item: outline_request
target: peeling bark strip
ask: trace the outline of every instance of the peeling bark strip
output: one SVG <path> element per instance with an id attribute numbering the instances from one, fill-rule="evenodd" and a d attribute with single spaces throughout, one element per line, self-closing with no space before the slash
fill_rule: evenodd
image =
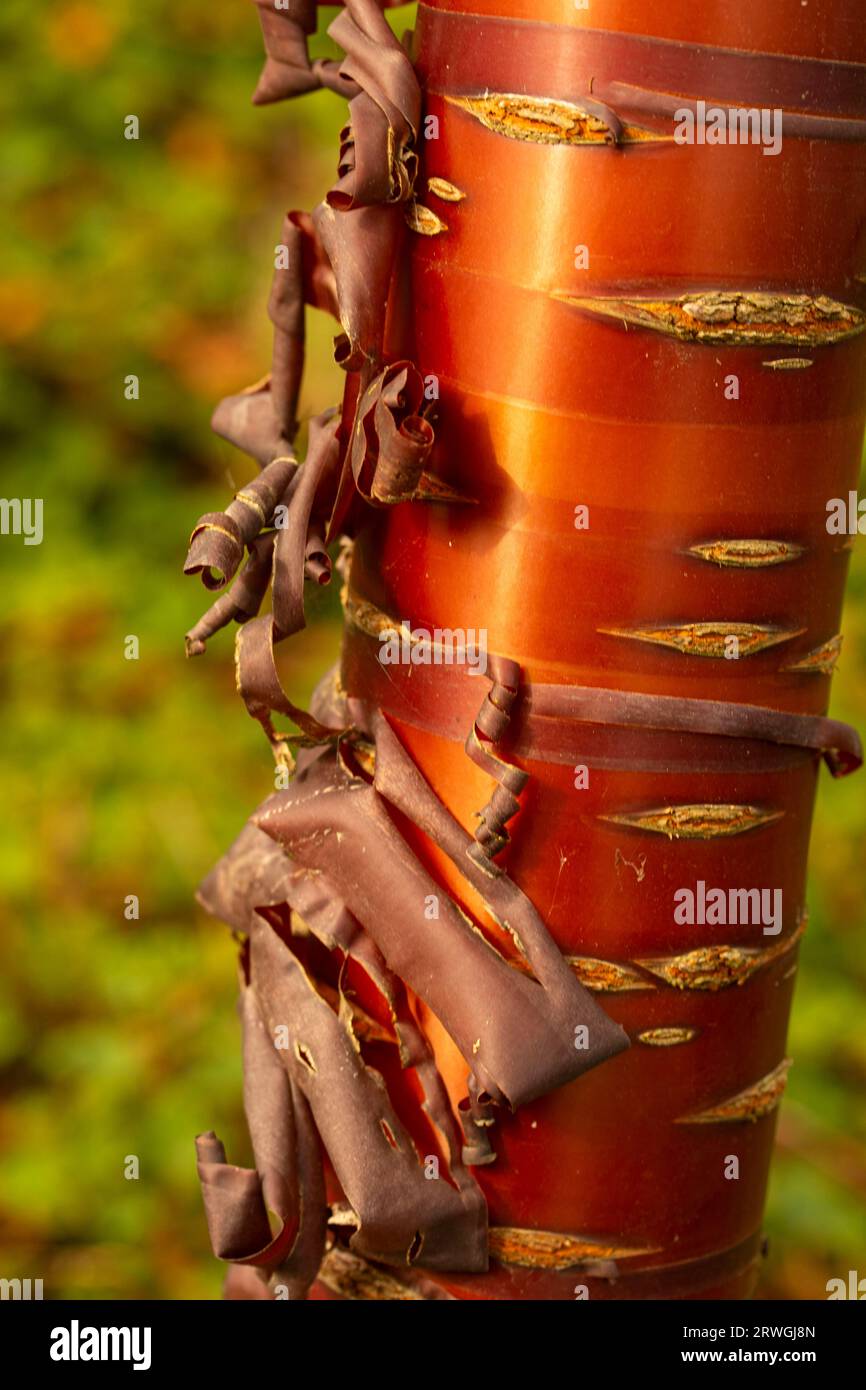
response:
<path id="1" fill-rule="evenodd" d="M 678 839 L 710 840 L 715 838 L 736 836 L 776 822 L 782 818 L 784 812 L 763 810 L 755 806 L 735 805 L 701 804 L 666 807 L 641 812 L 599 815 L 598 819 L 636 830 L 665 835 L 671 840 Z"/>
<path id="2" fill-rule="evenodd" d="M 622 325 L 643 328 L 684 341 L 710 346 L 769 345 L 817 347 L 831 345 L 859 335 L 866 329 L 866 313 L 856 308 L 836 301 L 827 296 L 712 291 L 680 296 L 670 300 L 608 297 L 576 297 L 558 292 L 555 297 L 572 306 L 597 316 L 611 319 Z"/>
<path id="3" fill-rule="evenodd" d="M 730 639 L 736 638 L 739 657 L 747 657 L 789 641 L 803 634 L 805 629 L 783 629 L 771 625 L 736 622 L 693 622 L 686 624 L 633 629 L 603 628 L 598 630 L 607 635 L 675 649 L 687 655 L 705 658 L 724 658 L 730 656 L 729 647 Z"/>
<path id="4" fill-rule="evenodd" d="M 521 756 L 546 761 L 572 761 L 576 724 L 612 725 L 629 728 L 719 736 L 820 751 L 833 777 L 848 775 L 863 764 L 860 737 L 852 727 L 823 717 L 805 716 L 755 705 L 571 685 L 551 685 L 526 682 L 521 685 L 521 699 L 512 705 L 508 730 L 509 743 Z M 463 739 L 464 704 L 469 716 L 478 683 L 453 668 L 439 667 L 436 680 L 442 691 L 434 717 L 421 725 L 445 738 Z M 400 622 L 357 595 L 347 583 L 342 594 L 347 625 L 376 640 L 383 632 L 404 631 Z M 401 678 L 401 668 L 393 668 L 387 681 L 391 693 Z M 687 638 L 703 625 L 691 625 L 686 629 L 662 629 Z M 415 723 L 414 706 L 399 712 L 409 725 Z M 738 636 L 736 623 L 725 626 L 725 634 Z M 366 668 L 378 675 L 378 662 Z M 495 658 L 488 656 L 491 671 Z M 723 643 L 718 655 L 726 655 Z M 630 631 L 617 635 L 634 636 Z"/>
<path id="5" fill-rule="evenodd" d="M 488 659 L 493 686 L 486 696 L 466 741 L 466 751 L 474 762 L 496 780 L 497 785 L 490 802 L 477 814 L 479 822 L 475 837 L 476 843 L 469 852 L 484 868 L 508 843 L 509 837 L 506 825 L 520 810 L 519 798 L 529 777 L 525 772 L 500 758 L 493 750 L 506 733 L 520 688 L 520 669 L 514 662 L 498 657 Z"/>
<path id="6" fill-rule="evenodd" d="M 481 1198 L 473 1184 L 463 1181 L 459 1189 L 445 1182 L 427 1182 L 414 1145 L 391 1105 L 379 1074 L 364 1064 L 348 1026 L 318 994 L 302 966 L 265 923 L 254 927 L 251 946 L 252 977 L 272 1039 L 278 1026 L 287 1028 L 290 1045 L 281 1055 L 305 1097 L 358 1224 L 350 1242 L 358 1252 L 387 1263 L 408 1266 L 423 1254 L 427 1268 L 483 1269 L 487 1260 L 482 1247 L 486 1223 Z"/>
<path id="7" fill-rule="evenodd" d="M 316 0 L 291 0 L 278 6 L 271 0 L 254 0 L 258 8 L 266 56 L 266 61 L 253 97 L 254 105 L 265 105 L 324 86 L 348 97 L 357 91 L 355 85 L 340 76 L 340 63 L 331 60 L 311 63 L 307 50 L 307 36 L 315 32 L 317 25 Z"/>
<path id="8" fill-rule="evenodd" d="M 531 1269 L 568 1270 L 602 1261 L 620 1261 L 644 1257 L 658 1252 L 659 1247 L 636 1247 L 609 1237 L 595 1238 L 522 1228 L 494 1227 L 489 1229 L 489 1245 L 491 1257 L 502 1263 Z"/>
<path id="9" fill-rule="evenodd" d="M 636 964 L 673 987 L 685 990 L 714 991 L 744 984 L 757 972 L 793 950 L 798 944 L 806 928 L 805 918 L 789 937 L 766 948 L 748 948 L 726 945 L 701 947 L 680 956 L 639 959 Z"/>
<path id="10" fill-rule="evenodd" d="M 419 373 L 410 362 L 399 362 L 387 368 L 370 383 L 358 407 L 351 447 L 351 465 L 357 491 L 368 503 L 387 505 L 430 496 L 437 486 L 424 471 L 434 441 L 434 432 L 428 420 L 422 415 L 423 387 Z M 458 500 L 458 495 L 451 493 L 451 500 Z M 446 491 L 439 484 L 440 496 Z"/>
<path id="11" fill-rule="evenodd" d="M 792 1064 L 791 1059 L 785 1059 L 774 1070 L 757 1082 L 729 1099 L 677 1120 L 678 1124 L 716 1124 L 732 1122 L 755 1122 L 773 1112 L 780 1103 L 787 1084 L 787 1074 Z"/>
<path id="12" fill-rule="evenodd" d="M 812 114 L 804 114 L 800 111 L 775 107 L 779 112 L 779 121 L 786 139 L 827 140 L 866 143 L 866 120 L 850 119 Z M 702 99 L 701 103 L 685 97 L 672 97 L 667 93 L 613 82 L 610 93 L 651 118 L 675 119 L 683 109 L 688 110 L 697 121 L 711 108 L 725 108 L 725 102 Z M 739 113 L 744 107 L 732 107 L 727 103 L 728 109 Z M 766 108 L 766 93 L 763 103 Z M 752 107 L 753 112 L 761 107 Z"/>
<path id="13" fill-rule="evenodd" d="M 426 1296 L 412 1287 L 403 1283 L 390 1274 L 349 1251 L 335 1245 L 325 1256 L 318 1274 L 319 1282 L 343 1299 L 354 1301 L 366 1300 L 409 1301 L 426 1301 Z"/>
<path id="14" fill-rule="evenodd" d="M 720 539 L 691 546 L 687 553 L 708 562 L 717 564 L 721 567 L 740 568 L 761 568 L 790 563 L 802 557 L 806 549 L 802 546 L 789 541 L 754 539 Z"/>
<path id="15" fill-rule="evenodd" d="M 243 954 L 242 997 L 244 1017 L 261 1015 L 267 1029 L 258 1036 L 258 1054 L 245 1053 L 245 1092 L 250 1130 L 259 1171 L 286 1168 L 284 1129 L 290 1118 L 277 1087 L 284 1069 L 300 1095 L 347 1196 L 352 1248 L 386 1263 L 406 1265 L 423 1254 L 426 1267 L 480 1269 L 486 1266 L 486 1217 L 483 1197 L 460 1159 L 458 1134 L 426 1043 L 402 1003 L 397 982 L 339 900 L 303 878 L 268 837 L 249 825 L 201 891 L 205 906 L 251 936 Z M 424 1096 L 424 1108 L 448 1147 L 449 1182 L 427 1182 L 413 1144 L 392 1107 L 380 1074 L 365 1064 L 353 1027 L 354 1012 L 341 994 L 337 1011 L 287 942 L 260 918 L 253 904 L 274 905 L 301 901 L 307 926 L 330 950 L 338 946 L 359 963 L 389 1005 L 402 1065 L 415 1070 Z M 223 1258 L 248 1260 L 269 1269 L 285 1256 L 283 1235 L 278 1250 L 258 1249 L 262 1211 L 240 1200 L 257 1175 L 221 1168 L 215 1188 L 212 1162 L 209 1168 L 201 1170 L 215 1252 Z M 320 1260 L 326 1216 L 318 1144 L 315 1140 L 313 1175 L 318 1187 L 293 1208 L 316 1220 L 321 1245 L 305 1283 L 310 1283 Z M 294 1209 L 277 1193 L 265 1186 L 265 1198 L 277 1214 Z M 222 1199 L 218 1206 L 209 1195 L 213 1188 Z M 274 1045 L 283 1030 L 285 1047 Z"/>
<path id="16" fill-rule="evenodd" d="M 186 655 L 190 657 L 205 653 L 207 640 L 232 621 L 242 624 L 255 617 L 263 601 L 271 579 L 276 532 L 258 536 L 250 545 L 248 557 L 240 574 L 229 592 L 223 593 L 185 636 Z"/>
<path id="17" fill-rule="evenodd" d="M 806 95 L 801 92 L 800 99 L 775 108 L 779 113 L 779 131 L 784 126 L 785 138 L 791 140 L 818 141 L 866 142 L 866 120 L 803 110 Z M 677 116 L 677 112 L 685 105 L 697 119 L 712 107 L 724 106 L 724 103 L 713 100 L 695 102 L 687 98 L 676 103 L 665 93 L 643 94 L 635 90 L 634 97 L 638 110 L 644 109 L 644 101 L 653 115 Z M 732 106 L 728 107 L 747 128 L 756 108 L 747 109 L 743 115 L 743 106 Z M 829 69 L 846 67 L 856 72 L 859 66 L 862 76 L 866 76 L 863 65 L 835 65 L 827 61 L 824 66 Z M 619 91 L 619 84 L 612 84 Z"/>
<path id="18" fill-rule="evenodd" d="M 549 145 L 612 145 L 650 142 L 657 143 L 673 139 L 633 125 L 624 125 L 613 110 L 587 96 L 578 103 L 552 100 L 548 98 L 504 93 L 486 93 L 467 97 L 448 96 L 448 101 L 464 110 L 495 133 L 517 140 Z"/>
<path id="19" fill-rule="evenodd" d="M 272 460 L 254 481 L 235 495 L 235 499 L 223 513 L 208 513 L 200 519 L 191 536 L 188 555 L 184 567 L 185 575 L 199 574 L 206 588 L 216 590 L 223 588 L 234 576 L 246 548 L 251 546 L 263 528 L 273 525 L 274 508 L 285 499 L 298 468 L 297 460 L 290 455 Z"/>
<path id="20" fill-rule="evenodd" d="M 696 44 L 658 38 L 638 32 L 614 32 L 546 22 L 534 6 L 531 18 L 512 19 L 457 12 L 452 0 L 445 5 L 421 5 L 417 25 L 420 73 L 428 89 L 455 95 L 488 91 L 513 91 L 520 85 L 556 100 L 575 99 L 575 74 L 591 72 L 594 98 L 666 128 L 674 113 L 698 94 L 711 105 L 784 109 L 786 133 L 813 140 L 866 140 L 866 67 L 861 63 L 747 50 L 726 44 Z M 852 13 L 850 27 L 853 32 L 858 17 Z M 730 36 L 720 24 L 720 39 Z M 784 48 L 784 36 L 779 34 L 778 49 Z"/>
<path id="21" fill-rule="evenodd" d="M 376 728 L 377 747 L 386 749 L 386 762 L 377 757 L 375 785 L 341 763 L 339 753 L 320 752 L 298 775 L 290 789 L 267 800 L 252 821 L 279 842 L 298 866 L 312 874 L 349 910 L 380 949 L 390 969 L 422 999 L 447 1029 L 475 1078 L 479 1091 L 513 1108 L 569 1080 L 629 1045 L 625 1034 L 597 1006 L 571 973 L 528 900 L 503 876 L 502 886 L 486 885 L 484 871 L 470 858 L 471 840 L 443 809 L 381 721 Z M 383 795 L 430 832 L 456 865 L 485 896 L 496 918 L 511 934 L 533 970 L 532 980 L 512 970 L 475 925 L 425 871 L 388 816 Z M 439 903 L 439 915 L 432 933 L 424 909 L 432 896 Z M 574 1047 L 575 1028 L 587 1028 L 587 1048 Z"/>

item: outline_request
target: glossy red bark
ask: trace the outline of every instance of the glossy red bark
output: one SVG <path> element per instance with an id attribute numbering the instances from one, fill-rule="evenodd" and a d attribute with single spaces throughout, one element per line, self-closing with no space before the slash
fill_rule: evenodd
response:
<path id="1" fill-rule="evenodd" d="M 698 344 L 592 317 L 566 300 L 617 294 L 662 298 L 707 291 L 802 293 L 862 306 L 866 248 L 866 144 L 787 138 L 777 159 L 753 147 L 567 146 L 507 139 L 442 94 L 494 91 L 552 95 L 525 77 L 531 59 L 517 42 L 498 56 L 495 82 L 469 26 L 456 57 L 448 19 L 465 13 L 461 0 L 437 0 L 421 8 L 413 53 L 439 137 L 424 142 L 417 195 L 448 227 L 437 236 L 408 234 L 392 308 L 388 355 L 410 358 L 439 383 L 434 471 L 478 502 L 473 508 L 402 505 L 366 519 L 357 538 L 350 585 L 354 595 L 419 628 L 486 629 L 489 649 L 518 661 L 527 680 L 751 703 L 805 714 L 827 711 L 829 674 L 786 670 L 837 636 L 848 557 L 845 538 L 827 534 L 826 502 L 857 486 L 866 396 L 866 337 L 814 348 Z M 495 1126 L 496 1164 L 477 1170 L 494 1225 L 587 1236 L 626 1251 L 615 1284 L 574 1267 L 556 1272 L 494 1262 L 489 1275 L 435 1277 L 456 1298 L 573 1298 L 576 1284 L 598 1297 L 748 1297 L 754 1283 L 776 1112 L 723 1123 L 682 1123 L 751 1087 L 783 1063 L 796 959 L 795 945 L 738 985 L 715 990 L 657 987 L 597 996 L 633 1039 L 631 1050 Z M 805 917 L 804 881 L 818 757 L 721 741 L 576 727 L 567 762 L 516 759 L 531 775 L 502 863 L 536 905 L 565 954 L 625 964 L 723 945 L 764 950 L 774 942 L 759 925 L 683 926 L 674 921 L 674 892 L 703 880 L 711 887 L 782 889 L 785 939 L 793 939 Z M 652 11 L 635 0 L 595 0 L 586 12 L 567 0 L 473 0 L 474 13 L 687 42 L 848 62 L 866 59 L 859 0 L 792 9 L 780 0 L 751 6 L 674 0 Z M 376 640 L 348 627 L 344 650 L 344 687 L 381 704 L 438 795 L 469 830 L 491 787 L 447 725 L 434 672 L 381 669 Z M 604 632 L 708 622 L 771 626 L 795 635 L 740 660 L 691 655 Z M 780 814 L 773 823 L 725 838 L 673 839 L 599 818 L 690 804 L 747 805 Z M 719 538 L 779 539 L 804 548 L 797 561 L 761 569 L 722 568 L 687 552 Z M 417 1006 L 455 1104 L 465 1095 L 467 1066 L 434 1018 Z M 506 950 L 500 934 L 443 856 L 415 833 L 418 851 Z M 452 697 L 470 723 L 485 683 L 465 678 Z M 662 1027 L 697 1030 L 682 1046 L 650 1046 L 639 1036 Z M 426 191 L 430 176 L 448 179 L 466 198 L 439 202 Z M 804 370 L 772 370 L 765 363 L 795 355 L 814 361 Z M 586 764 L 589 788 L 575 789 L 574 767 Z M 589 269 L 575 269 L 575 247 L 588 248 Z M 589 529 L 574 528 L 578 505 L 589 508 Z M 594 73 L 575 73 L 575 103 Z M 739 1179 L 725 1176 L 730 1156 L 739 1159 Z M 739 399 L 725 398 L 729 378 L 738 378 Z"/>

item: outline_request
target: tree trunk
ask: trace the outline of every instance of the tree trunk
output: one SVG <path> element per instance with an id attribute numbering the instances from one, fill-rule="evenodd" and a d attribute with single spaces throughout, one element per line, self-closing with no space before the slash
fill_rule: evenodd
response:
<path id="1" fill-rule="evenodd" d="M 232 1262 L 229 1297 L 303 1297 L 323 1261 L 312 1297 L 519 1299 L 746 1298 L 755 1286 L 775 1117 L 790 1063 L 784 1044 L 806 909 L 806 856 L 819 762 L 840 776 L 860 765 L 857 735 L 826 717 L 850 545 L 848 499 L 857 484 L 866 404 L 864 35 L 857 0 L 817 7 L 700 5 L 670 0 L 648 19 L 638 0 L 430 0 L 405 51 L 391 41 L 374 0 L 351 0 L 332 29 L 348 61 L 306 68 L 301 43 L 315 16 L 306 0 L 281 13 L 259 0 L 269 58 L 258 99 L 276 99 L 324 83 L 351 99 L 336 186 L 314 215 L 287 218 L 270 305 L 276 342 L 271 382 L 221 406 L 214 425 L 263 464 L 258 484 L 195 530 L 187 567 L 220 586 L 248 550 L 247 569 L 188 639 L 193 653 L 230 618 L 239 620 L 239 692 L 267 731 L 286 776 L 202 889 L 204 904 L 241 931 L 246 1101 L 257 1171 L 229 1168 L 213 1135 L 200 1140 L 200 1170 L 216 1254 Z M 326 544 L 342 536 L 346 623 L 340 673 L 322 683 L 310 715 L 289 702 L 276 676 L 272 646 L 303 625 L 303 578 L 329 578 Z M 342 325 L 336 355 L 348 373 L 342 411 L 316 422 L 303 466 L 292 454 L 306 302 L 331 309 Z M 302 729 L 297 772 L 275 711 Z M 275 556 L 273 617 L 256 617 Z"/>

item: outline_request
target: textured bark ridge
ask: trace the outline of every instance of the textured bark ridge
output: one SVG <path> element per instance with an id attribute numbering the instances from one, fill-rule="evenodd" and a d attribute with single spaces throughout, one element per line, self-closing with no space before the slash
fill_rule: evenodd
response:
<path id="1" fill-rule="evenodd" d="M 820 761 L 841 777 L 863 762 L 857 733 L 827 716 L 849 546 L 826 528 L 827 502 L 856 488 L 866 400 L 866 68 L 858 0 L 790 9 L 785 0 L 729 9 L 670 0 L 649 21 L 639 0 L 436 0 L 420 5 L 416 32 L 397 42 L 377 0 L 348 0 L 329 30 L 346 57 L 311 61 L 315 0 L 256 0 L 267 56 L 254 101 L 274 102 L 325 86 L 349 101 L 334 185 L 313 213 L 288 212 L 268 308 L 275 334 L 271 374 L 218 406 L 213 429 L 259 462 L 259 478 L 195 526 L 185 567 L 218 596 L 186 638 L 190 656 L 235 621 L 238 693 L 271 742 L 282 787 L 259 808 L 199 891 L 201 903 L 237 935 L 247 1115 L 255 1168 L 233 1167 L 214 1133 L 197 1139 L 205 1212 L 230 1299 L 742 1298 L 754 1288 L 775 1115 L 785 1087 L 787 1018 L 807 912 L 803 896 L 810 821 Z M 304 584 L 330 583 L 336 542 L 345 613 L 342 659 L 304 711 L 290 701 L 277 670 L 277 646 L 304 627 Z M 333 314 L 344 399 L 311 421 L 303 460 L 296 453 L 306 305 Z M 716 105 L 782 117 L 783 148 L 676 138 L 678 118 Z"/>

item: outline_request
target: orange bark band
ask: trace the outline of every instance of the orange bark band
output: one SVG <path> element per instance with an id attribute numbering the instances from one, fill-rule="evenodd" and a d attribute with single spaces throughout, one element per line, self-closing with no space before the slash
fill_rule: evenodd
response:
<path id="1" fill-rule="evenodd" d="M 670 96 L 743 106 L 784 109 L 786 129 L 805 138 L 865 139 L 866 135 L 866 64 L 836 62 L 683 43 L 636 34 L 621 34 L 528 21 L 437 11 L 421 3 L 417 31 L 419 75 L 432 91 L 454 94 L 493 92 L 518 93 L 579 102 L 581 95 L 608 104 L 620 113 L 661 117 L 673 114 Z"/>
<path id="2" fill-rule="evenodd" d="M 717 4 L 696 5 L 693 0 L 667 0 L 649 23 L 644 0 L 591 0 L 591 5 L 578 7 L 573 0 L 467 0 L 427 0 L 425 8 L 451 14 L 471 13 L 477 19 L 502 18 L 537 22 L 541 18 L 564 33 L 572 28 L 644 36 L 650 27 L 654 36 L 693 45 L 714 45 L 722 39 L 727 47 L 754 53 L 797 55 L 813 58 L 818 54 L 828 61 L 866 62 L 866 36 L 857 4 L 792 6 L 789 0 L 762 0 L 761 6 L 725 6 L 723 14 Z"/>
<path id="3" fill-rule="evenodd" d="M 521 682 L 518 701 L 508 728 L 506 744 L 519 757 L 570 764 L 597 745 L 600 751 L 610 742 L 592 739 L 600 727 L 736 739 L 767 746 L 749 748 L 741 755 L 768 765 L 783 766 L 792 749 L 821 754 L 834 777 L 846 776 L 863 766 L 861 737 L 853 727 L 829 718 L 794 714 L 755 705 L 591 687 Z M 426 661 L 381 665 L 381 636 L 357 632 L 358 605 L 349 608 L 349 628 L 344 639 L 342 678 L 348 697 L 382 709 L 402 722 L 450 740 L 464 742 L 479 705 L 479 682 L 444 649 Z M 701 761 L 702 745 L 688 742 L 680 745 L 675 758 L 693 769 Z M 651 765 L 654 760 L 645 735 L 633 740 L 634 756 Z M 662 743 L 657 758 L 660 763 L 670 761 L 674 753 L 669 740 Z M 399 634 L 399 623 L 383 617 L 380 634 Z M 628 742 L 617 739 L 620 765 L 629 764 Z M 740 751 L 724 744 L 715 754 L 720 761 L 738 755 Z M 492 671 L 500 659 L 484 653 Z M 577 726 L 595 726 L 595 730 L 577 730 Z"/>

